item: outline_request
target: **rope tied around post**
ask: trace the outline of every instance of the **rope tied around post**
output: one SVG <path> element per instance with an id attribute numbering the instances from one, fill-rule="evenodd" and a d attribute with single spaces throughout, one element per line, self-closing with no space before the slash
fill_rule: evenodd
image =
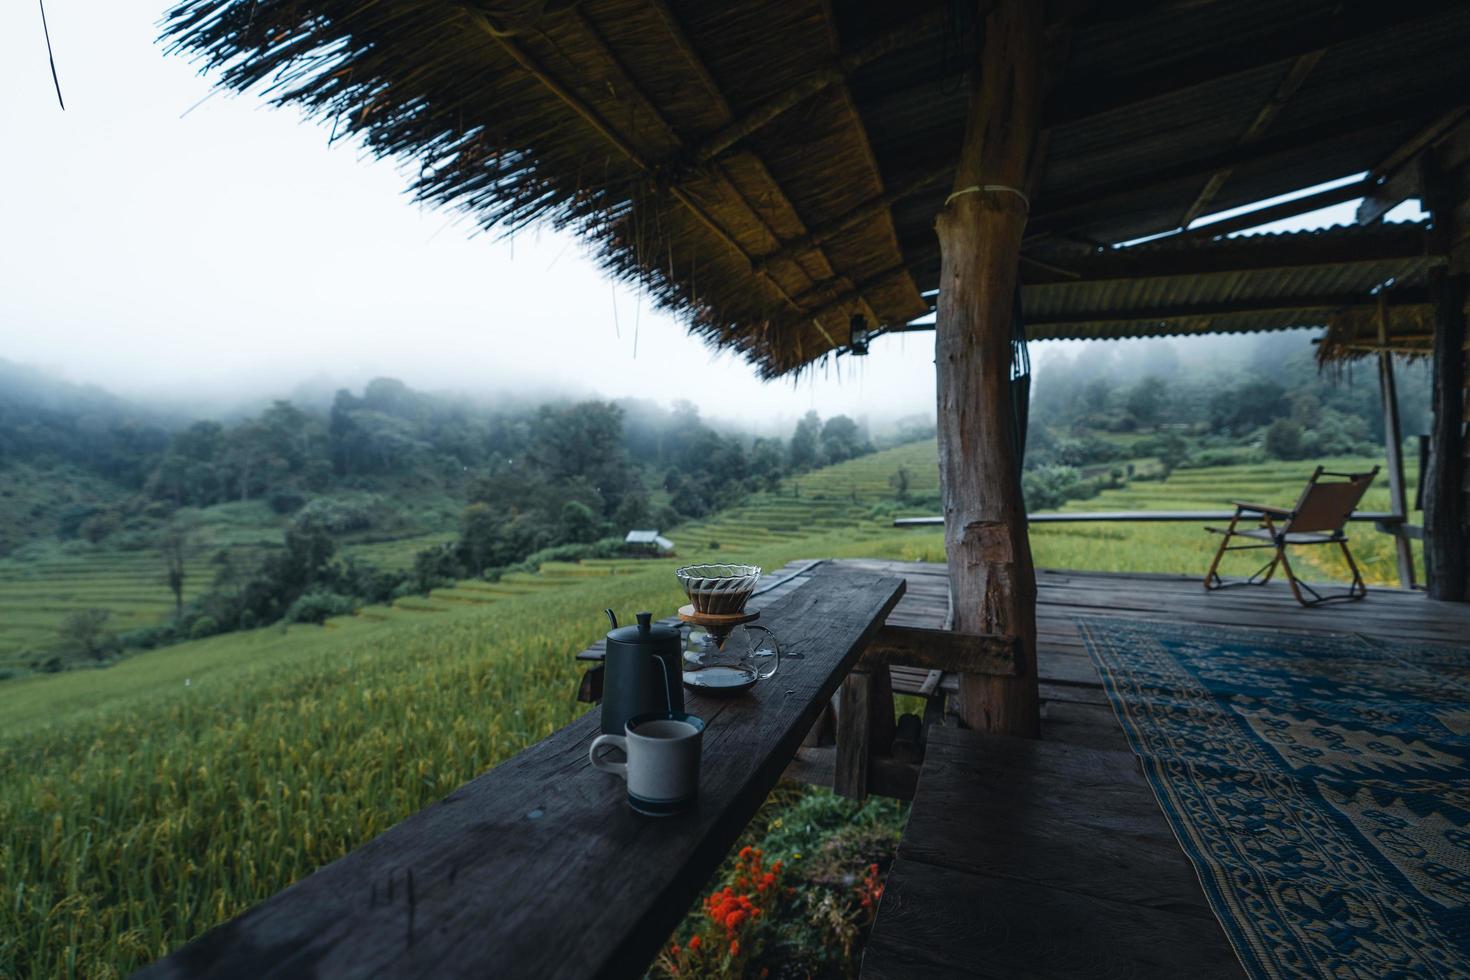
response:
<path id="1" fill-rule="evenodd" d="M 947 196 L 944 205 L 946 209 L 955 198 L 972 193 L 1009 193 L 1019 197 L 1028 215 L 1030 208 L 1029 199 L 1025 193 L 1014 187 L 998 184 L 970 185 L 969 186 L 953 192 Z"/>

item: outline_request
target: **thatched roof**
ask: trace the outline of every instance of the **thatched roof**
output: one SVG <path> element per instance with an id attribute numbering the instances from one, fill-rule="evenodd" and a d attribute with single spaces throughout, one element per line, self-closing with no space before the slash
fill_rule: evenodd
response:
<path id="1" fill-rule="evenodd" d="M 854 312 L 878 326 L 899 326 L 929 311 L 939 269 L 932 222 L 946 195 L 962 132 L 967 90 L 963 75 L 979 42 L 975 2 L 868 3 L 861 0 L 469 0 L 185 0 L 170 14 L 165 36 L 237 89 L 258 88 L 417 168 L 412 190 L 422 200 L 466 211 L 483 225 L 507 230 L 541 220 L 582 232 L 611 273 L 635 281 L 712 343 L 742 351 L 769 376 L 796 369 L 843 345 Z M 1359 171 L 1379 173 L 1459 108 L 1470 88 L 1470 6 L 1449 2 L 1195 0 L 1189 3 L 1063 4 L 1050 36 L 1060 79 L 1046 99 L 1046 164 L 1032 210 L 1023 273 L 1035 285 L 1086 248 L 1167 230 L 1200 211 L 1216 211 Z"/>

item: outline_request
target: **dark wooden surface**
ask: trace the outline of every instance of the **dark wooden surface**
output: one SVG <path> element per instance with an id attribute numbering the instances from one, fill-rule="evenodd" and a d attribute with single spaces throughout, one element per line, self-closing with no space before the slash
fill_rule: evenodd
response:
<path id="1" fill-rule="evenodd" d="M 879 664 L 886 664 L 945 671 L 1007 675 L 1016 674 L 1015 652 L 1016 640 L 1007 636 L 962 633 L 950 630 L 893 625 L 882 628 L 863 656 L 858 669 Z"/>
<path id="2" fill-rule="evenodd" d="M 1193 871 L 1163 821 L 1129 751 L 1087 748 L 1054 740 L 1030 740 L 942 728 L 931 730 L 926 758 L 898 857 L 888 874 L 879 916 L 864 957 L 865 977 L 910 977 L 937 970 L 996 977 L 1224 977 L 1241 975 L 1236 958 L 1206 903 Z"/>
<path id="3" fill-rule="evenodd" d="M 699 800 L 693 811 L 660 820 L 636 815 L 626 806 L 623 781 L 589 767 L 586 750 L 599 729 L 595 710 L 353 852 L 142 972 L 144 977 L 229 976 L 511 976 L 542 977 L 640 976 L 792 759 L 800 740 L 905 588 L 902 578 L 861 568 L 822 567 L 764 608 L 762 621 L 778 634 L 787 652 L 779 673 L 744 698 L 716 700 L 690 696 L 689 709 L 707 719 Z"/>
<path id="4" fill-rule="evenodd" d="M 1433 601 L 1421 593 L 1375 587 L 1362 602 L 1302 610 L 1283 584 L 1206 593 L 1196 577 L 1043 571 L 1038 572 L 1038 669 L 1043 718 L 1041 742 L 934 729 L 900 856 L 890 876 L 874 939 L 863 957 L 865 977 L 1239 976 L 1233 955 L 1127 746 L 1075 624 L 1078 617 L 1113 617 L 1308 633 L 1351 633 L 1375 642 L 1415 640 L 1463 645 L 1470 636 L 1470 606 Z M 906 576 L 908 591 L 888 619 L 889 624 L 939 628 L 947 612 L 947 576 L 942 565 L 861 560 L 839 564 Z"/>

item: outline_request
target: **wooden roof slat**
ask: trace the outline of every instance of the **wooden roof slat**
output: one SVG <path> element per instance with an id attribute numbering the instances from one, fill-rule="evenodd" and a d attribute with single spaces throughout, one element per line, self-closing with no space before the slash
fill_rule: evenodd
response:
<path id="1" fill-rule="evenodd" d="M 1326 48 L 1321 48 L 1298 57 L 1267 103 L 1258 113 L 1238 142 L 1242 145 L 1248 145 L 1259 140 L 1326 53 Z M 1233 172 L 1233 168 L 1225 168 L 1212 174 L 1192 204 L 1186 210 L 1179 220 L 1180 228 L 1187 228 L 1209 205 Z"/>

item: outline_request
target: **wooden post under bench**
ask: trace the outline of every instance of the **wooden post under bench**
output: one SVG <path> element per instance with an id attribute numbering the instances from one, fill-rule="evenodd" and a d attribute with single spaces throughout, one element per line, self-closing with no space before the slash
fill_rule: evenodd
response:
<path id="1" fill-rule="evenodd" d="M 699 799 L 692 811 L 666 818 L 640 817 L 627 806 L 623 781 L 591 768 L 586 755 L 601 722 L 596 709 L 347 855 L 142 971 L 144 978 L 199 977 L 390 976 L 641 977 L 795 755 L 801 739 L 905 590 L 903 578 L 829 566 L 762 611 L 762 619 L 793 655 L 772 678 L 737 700 L 689 696 L 688 709 L 706 719 Z"/>
<path id="2" fill-rule="evenodd" d="M 864 799 L 875 788 L 871 785 L 874 766 L 891 756 L 897 731 L 889 667 L 896 665 L 919 667 L 969 676 L 1014 677 L 1016 641 L 1013 637 L 958 633 L 954 631 L 884 625 L 868 645 L 851 674 L 843 682 L 837 716 L 832 785 L 835 792 L 854 799 Z M 901 766 L 914 760 L 893 760 L 889 773 L 897 776 Z M 908 788 L 906 781 L 898 780 L 898 790 Z M 889 779 L 884 789 L 895 784 Z"/>

